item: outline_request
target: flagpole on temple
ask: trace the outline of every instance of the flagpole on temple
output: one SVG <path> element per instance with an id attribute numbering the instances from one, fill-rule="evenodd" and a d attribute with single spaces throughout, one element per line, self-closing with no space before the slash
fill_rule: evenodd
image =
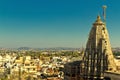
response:
<path id="1" fill-rule="evenodd" d="M 103 17 L 104 19 L 103 18 L 105 25 L 106 23 L 106 10 L 107 6 L 105 5 L 101 6 L 103 7 Z"/>

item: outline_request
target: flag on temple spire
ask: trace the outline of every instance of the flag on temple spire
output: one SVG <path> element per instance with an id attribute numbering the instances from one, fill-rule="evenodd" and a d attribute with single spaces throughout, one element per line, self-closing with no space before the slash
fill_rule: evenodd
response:
<path id="1" fill-rule="evenodd" d="M 106 10 L 107 6 L 105 5 L 103 5 L 103 13 L 104 21 L 106 21 Z"/>

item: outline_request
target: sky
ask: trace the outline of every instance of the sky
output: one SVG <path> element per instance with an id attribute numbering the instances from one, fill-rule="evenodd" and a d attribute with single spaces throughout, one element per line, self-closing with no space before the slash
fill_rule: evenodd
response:
<path id="1" fill-rule="evenodd" d="M 102 8 L 103 5 L 107 5 L 107 10 L 106 12 L 107 16 L 106 20 L 107 26 L 108 32 L 109 30 L 109 35 L 112 47 L 120 47 L 120 35 L 119 37 L 120 31 L 120 22 L 119 24 L 120 18 L 120 0 L 0 0 L 0 47 L 10 48 L 25 47 L 43 48 L 46 47 L 46 48 L 51 47 L 68 47 L 79 48 L 83 46 L 85 47 L 88 38 L 89 32 L 92 26 L 92 25 L 95 21 L 98 14 L 102 16 L 103 11 Z"/>

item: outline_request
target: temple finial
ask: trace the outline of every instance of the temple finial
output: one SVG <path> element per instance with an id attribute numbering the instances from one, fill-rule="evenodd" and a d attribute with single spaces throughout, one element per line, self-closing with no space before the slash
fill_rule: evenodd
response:
<path id="1" fill-rule="evenodd" d="M 97 21 L 97 23 L 101 22 L 101 18 L 99 14 L 97 17 L 96 23 Z"/>
<path id="2" fill-rule="evenodd" d="M 97 17 L 97 20 L 101 20 L 101 18 L 99 14 Z"/>

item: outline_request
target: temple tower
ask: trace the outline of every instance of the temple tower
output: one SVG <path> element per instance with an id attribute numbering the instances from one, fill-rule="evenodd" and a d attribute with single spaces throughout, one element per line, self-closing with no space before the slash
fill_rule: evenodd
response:
<path id="1" fill-rule="evenodd" d="M 116 65 L 114 61 L 114 56 L 113 56 L 110 43 L 109 38 L 108 32 L 105 24 L 101 19 L 100 16 L 97 16 L 97 20 L 96 20 L 94 24 L 93 22 L 93 26 L 89 34 L 89 37 L 87 42 L 85 51 L 83 59 L 84 67 L 83 76 L 88 79 L 89 78 L 100 78 L 104 77 L 104 72 L 107 71 L 116 71 Z"/>

